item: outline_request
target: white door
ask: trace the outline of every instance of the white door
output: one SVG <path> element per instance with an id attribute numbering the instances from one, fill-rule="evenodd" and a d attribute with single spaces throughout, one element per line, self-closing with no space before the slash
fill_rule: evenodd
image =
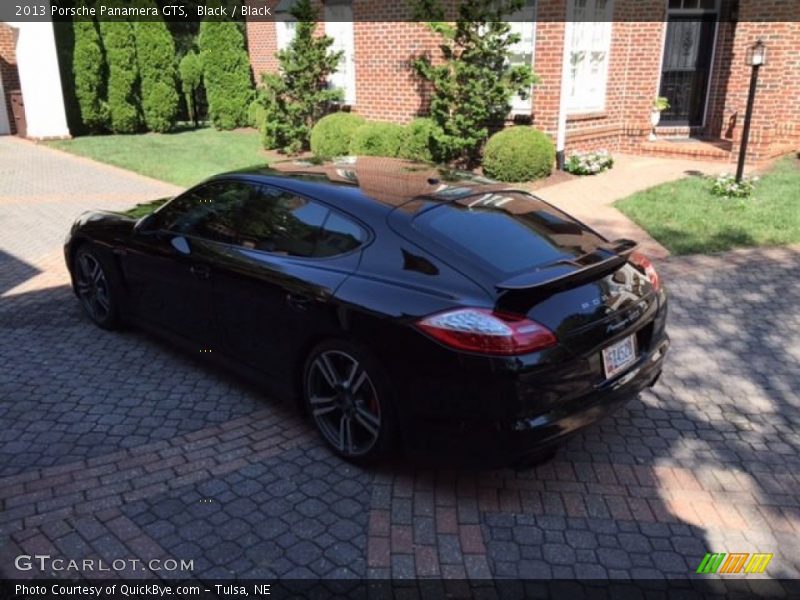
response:
<path id="1" fill-rule="evenodd" d="M 325 2 L 325 33 L 334 40 L 332 47 L 332 51 L 343 51 L 343 56 L 339 64 L 338 70 L 331 76 L 330 81 L 331 86 L 336 89 L 343 89 L 344 103 L 353 106 L 356 101 L 354 32 L 353 21 L 352 2 L 341 1 Z"/>

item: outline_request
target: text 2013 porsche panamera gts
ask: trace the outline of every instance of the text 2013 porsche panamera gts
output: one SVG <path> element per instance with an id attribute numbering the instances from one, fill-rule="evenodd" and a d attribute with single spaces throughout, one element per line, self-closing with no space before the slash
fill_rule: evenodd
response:
<path id="1" fill-rule="evenodd" d="M 87 212 L 74 223 L 64 249 L 75 292 L 88 316 L 103 329 L 131 323 L 165 336 L 191 351 L 212 350 L 204 355 L 264 384 L 275 395 L 300 401 L 329 447 L 347 459 L 366 462 L 399 447 L 508 461 L 537 456 L 615 409 L 658 379 L 669 343 L 665 328 L 668 299 L 654 267 L 625 240 L 612 242 L 539 198 L 504 184 L 424 164 L 388 159 L 349 157 L 328 162 L 285 161 L 269 167 L 214 176 L 139 219 L 108 212 Z"/>

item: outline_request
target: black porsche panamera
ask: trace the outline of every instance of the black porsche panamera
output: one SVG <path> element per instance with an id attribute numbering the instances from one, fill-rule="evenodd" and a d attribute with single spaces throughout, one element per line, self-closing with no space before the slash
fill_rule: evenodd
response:
<path id="1" fill-rule="evenodd" d="M 615 409 L 658 379 L 669 343 L 665 329 L 667 298 L 654 267 L 626 239 L 612 242 L 530 193 L 481 178 L 408 161 L 350 157 L 322 163 L 296 161 L 216 176 L 183 193 L 141 219 L 110 212 L 87 212 L 74 223 L 64 249 L 75 292 L 89 318 L 109 330 L 125 322 L 148 329 L 264 384 L 274 394 L 301 403 L 328 444 L 344 458 L 363 461 L 383 456 L 395 447 L 512 460 L 539 455 Z"/>

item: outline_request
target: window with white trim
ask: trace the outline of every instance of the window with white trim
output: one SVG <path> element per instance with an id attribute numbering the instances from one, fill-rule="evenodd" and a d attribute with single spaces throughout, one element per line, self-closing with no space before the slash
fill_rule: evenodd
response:
<path id="1" fill-rule="evenodd" d="M 569 44 L 569 76 L 567 96 L 567 113 L 581 113 L 601 111 L 605 109 L 606 87 L 610 49 L 613 6 L 613 0 L 571 0 L 569 18 L 571 22 L 571 37 L 565 42 Z"/>
<path id="2" fill-rule="evenodd" d="M 329 82 L 332 88 L 343 90 L 343 104 L 354 105 L 356 100 L 355 57 L 352 0 L 328 0 L 325 4 L 325 34 L 334 39 L 330 50 L 334 52 L 339 51 L 343 52 L 337 71 L 331 75 Z"/>
<path id="3" fill-rule="evenodd" d="M 510 32 L 519 36 L 520 40 L 509 48 L 509 54 L 508 61 L 511 66 L 533 66 L 535 39 L 536 0 L 526 0 L 525 5 L 509 17 Z M 532 108 L 532 98 L 531 89 L 525 99 L 516 94 L 512 99 L 512 114 L 523 114 L 530 115 Z"/>
<path id="4" fill-rule="evenodd" d="M 280 51 L 285 49 L 293 39 L 296 31 L 297 21 L 292 17 L 290 16 L 284 19 L 275 19 L 277 49 Z"/>

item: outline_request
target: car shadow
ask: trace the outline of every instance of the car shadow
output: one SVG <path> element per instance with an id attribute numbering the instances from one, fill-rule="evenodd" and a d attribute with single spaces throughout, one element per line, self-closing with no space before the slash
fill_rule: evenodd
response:
<path id="1" fill-rule="evenodd" d="M 0 295 L 4 294 L 8 291 L 18 286 L 42 272 L 41 270 L 14 256 L 0 249 Z"/>

